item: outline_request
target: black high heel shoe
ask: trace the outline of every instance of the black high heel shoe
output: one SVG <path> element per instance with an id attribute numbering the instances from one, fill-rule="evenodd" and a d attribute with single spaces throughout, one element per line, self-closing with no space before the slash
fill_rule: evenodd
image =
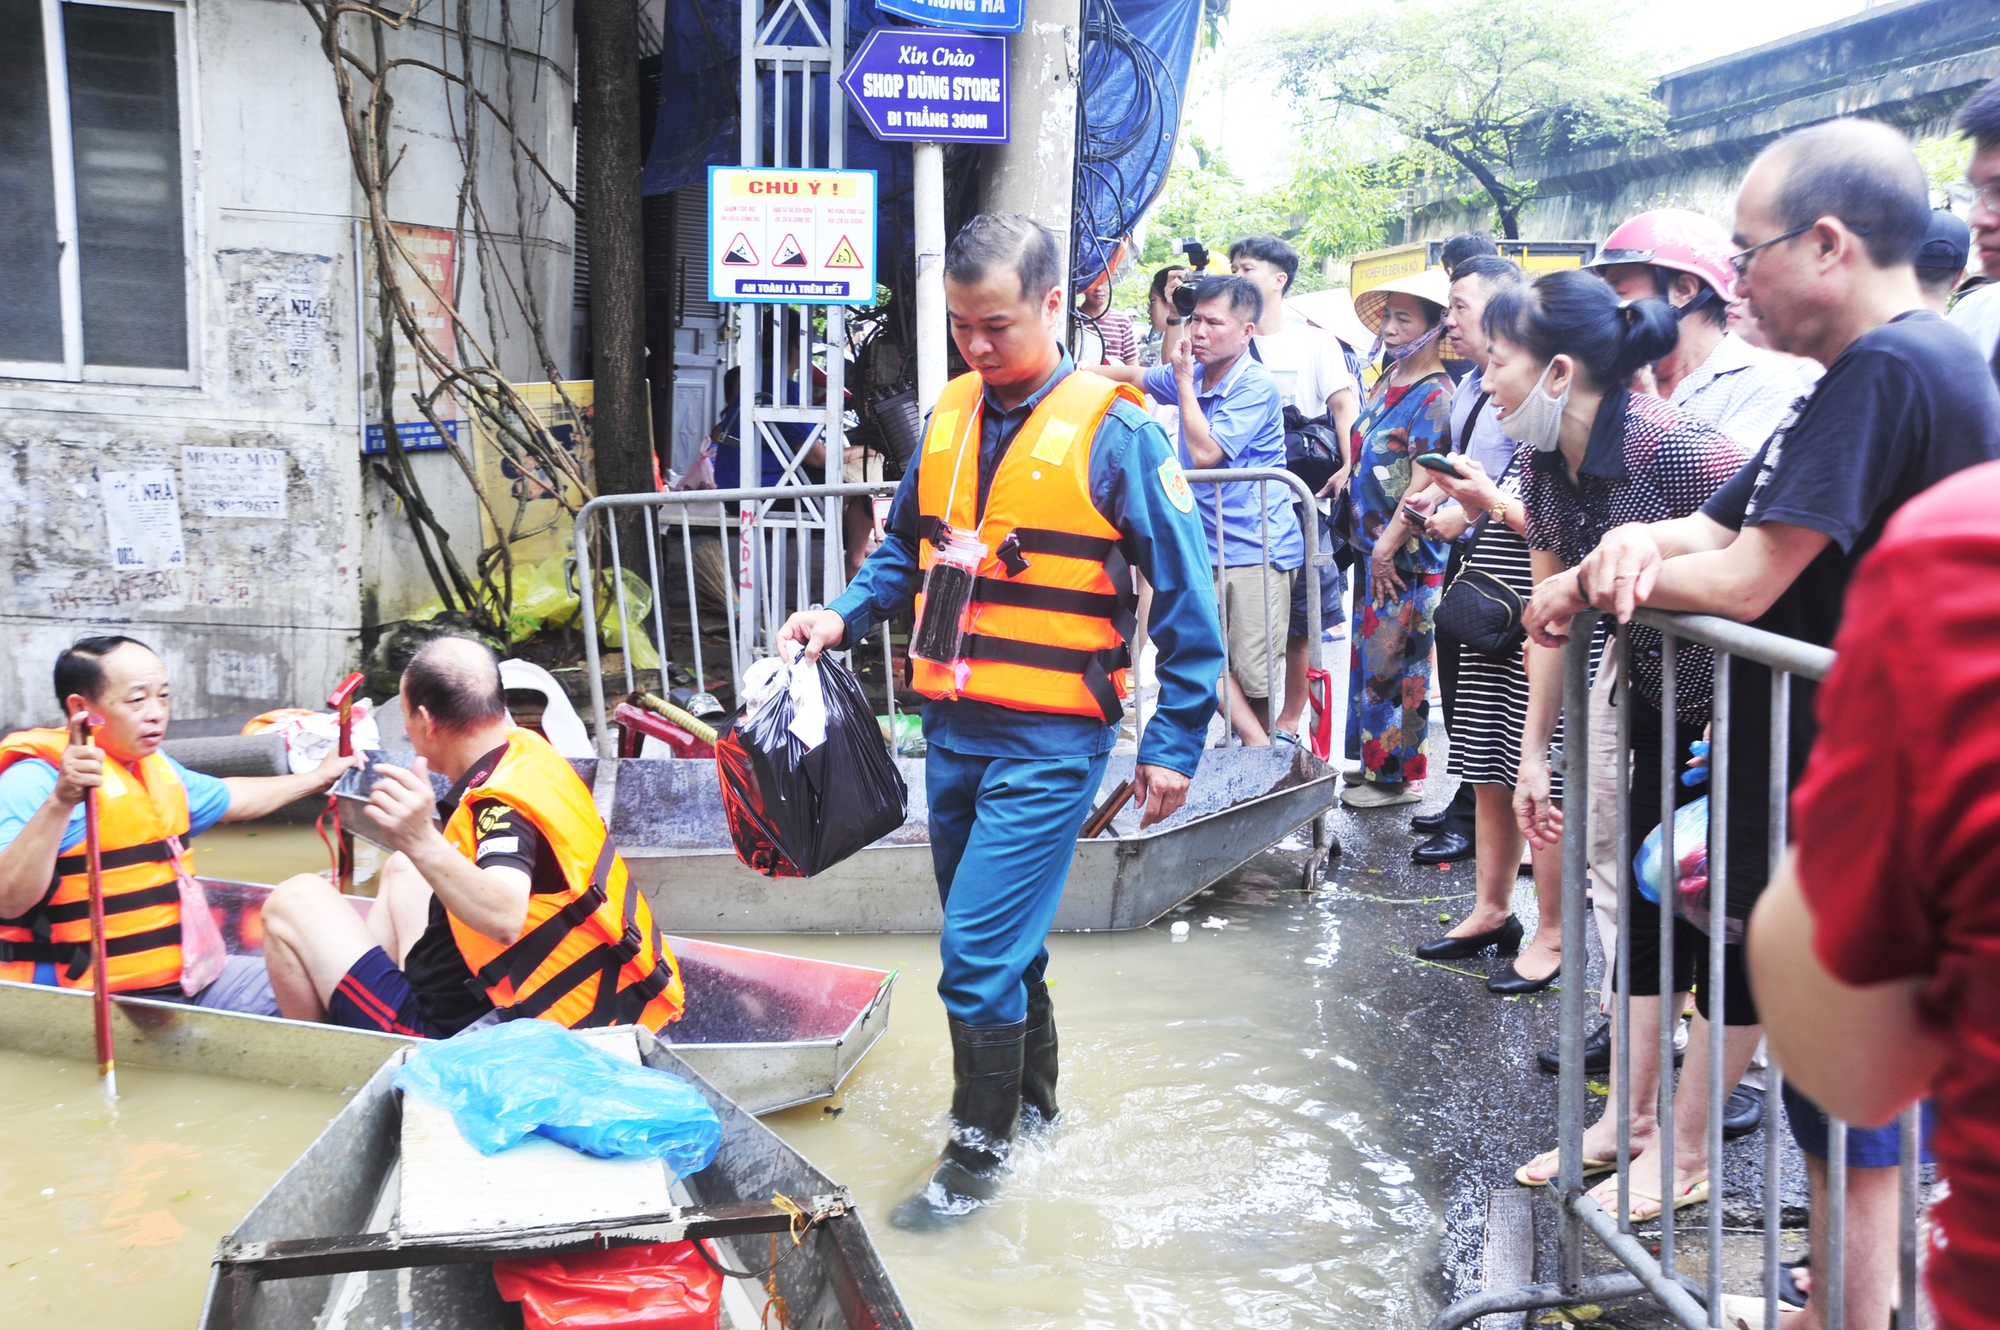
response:
<path id="1" fill-rule="evenodd" d="M 1486 986 L 1491 993 L 1506 996 L 1539 992 L 1549 989 L 1560 977 L 1561 969 L 1560 965 L 1546 976 L 1538 980 L 1527 979 L 1519 973 L 1511 960 L 1501 971 L 1488 978 Z"/>
<path id="2" fill-rule="evenodd" d="M 1418 945 L 1413 952 L 1417 958 L 1429 961 L 1469 958 L 1493 947 L 1500 956 L 1510 956 L 1518 953 L 1524 930 L 1518 919 L 1510 916 L 1503 924 L 1495 928 L 1471 935 L 1440 938 Z"/>

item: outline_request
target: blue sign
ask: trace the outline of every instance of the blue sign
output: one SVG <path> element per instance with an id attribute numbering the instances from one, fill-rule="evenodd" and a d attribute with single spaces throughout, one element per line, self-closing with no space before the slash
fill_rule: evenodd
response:
<path id="1" fill-rule="evenodd" d="M 986 33 L 1009 34 L 1024 31 L 1025 0 L 877 0 L 876 7 L 879 12 L 934 26 Z"/>
<path id="2" fill-rule="evenodd" d="M 850 62 L 841 82 L 875 136 L 880 140 L 976 143 L 1005 143 L 1009 132 L 1008 44 L 1005 38 L 934 30 L 875 27 Z"/>
<path id="3" fill-rule="evenodd" d="M 440 450 L 449 446 L 447 439 L 440 437 L 435 426 L 427 421 L 413 421 L 399 420 L 397 424 L 397 437 L 405 452 Z M 388 450 L 383 425 L 375 423 L 365 425 L 364 455 L 386 454 Z M 459 421 L 443 421 L 450 443 L 459 441 Z"/>

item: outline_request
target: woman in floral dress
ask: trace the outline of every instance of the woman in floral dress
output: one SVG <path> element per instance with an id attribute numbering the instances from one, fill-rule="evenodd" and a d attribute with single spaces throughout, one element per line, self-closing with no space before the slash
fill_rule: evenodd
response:
<path id="1" fill-rule="evenodd" d="M 1422 794 L 1414 785 L 1426 776 L 1433 625 L 1450 545 L 1427 535 L 1400 510 L 1405 492 L 1426 487 L 1413 479 L 1415 456 L 1450 451 L 1450 382 L 1441 359 L 1442 316 L 1449 298 L 1449 283 L 1440 269 L 1390 281 L 1356 298 L 1356 314 L 1375 332 L 1391 363 L 1374 386 L 1354 428 L 1355 460 L 1350 492 L 1356 521 L 1350 544 L 1368 561 L 1369 575 L 1357 590 L 1352 622 L 1347 751 L 1361 754 L 1361 781 L 1350 780 L 1340 797 L 1348 806 L 1363 808 L 1415 802 Z"/>

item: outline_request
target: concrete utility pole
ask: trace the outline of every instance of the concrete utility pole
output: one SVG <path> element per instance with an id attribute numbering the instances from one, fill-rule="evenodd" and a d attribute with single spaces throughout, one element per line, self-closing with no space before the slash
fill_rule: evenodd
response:
<path id="1" fill-rule="evenodd" d="M 581 138 L 581 189 L 589 249 L 592 359 L 594 382 L 594 474 L 598 494 L 649 492 L 654 484 L 644 360 L 644 287 L 639 148 L 636 11 L 630 0 L 580 0 L 577 6 L 579 127 Z"/>
<path id="2" fill-rule="evenodd" d="M 913 145 L 916 264 L 916 321 L 919 411 L 927 416 L 936 402 L 947 379 L 946 322 L 943 282 L 943 262 L 946 245 L 943 160 L 944 149 L 941 143 L 920 142 Z"/>
<path id="3" fill-rule="evenodd" d="M 1081 0 L 1025 0 L 1025 29 L 1010 40 L 1010 141 L 984 150 L 985 184 L 983 210 L 1021 212 L 1053 230 L 1062 251 L 1064 309 L 1070 307 L 1069 273 L 1075 163 L 1076 114 L 1080 66 Z"/>

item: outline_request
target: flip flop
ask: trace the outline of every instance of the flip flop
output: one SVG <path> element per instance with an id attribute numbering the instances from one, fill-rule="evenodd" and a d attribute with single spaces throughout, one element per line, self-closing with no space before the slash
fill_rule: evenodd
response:
<path id="1" fill-rule="evenodd" d="M 1632 1205 L 1627 1215 L 1627 1222 L 1635 1225 L 1660 1218 L 1659 1198 L 1634 1187 L 1629 1192 Z M 1675 1197 L 1674 1206 L 1676 1210 L 1703 1203 L 1709 1199 L 1710 1180 L 1705 1176 L 1692 1183 Z M 1599 1204 L 1611 1213 L 1606 1201 L 1615 1204 L 1616 1190 L 1599 1200 Z"/>
<path id="2" fill-rule="evenodd" d="M 1559 1166 L 1561 1152 L 1557 1149 L 1544 1152 L 1517 1169 L 1514 1176 L 1519 1185 L 1530 1187 L 1548 1186 L 1555 1176 L 1554 1166 Z M 1587 1160 L 1583 1161 L 1583 1175 L 1585 1179 L 1607 1173 L 1616 1172 L 1616 1160 Z M 1531 1175 L 1531 1169 L 1547 1160 L 1552 1168 L 1547 1176 L 1538 1178 Z"/>

